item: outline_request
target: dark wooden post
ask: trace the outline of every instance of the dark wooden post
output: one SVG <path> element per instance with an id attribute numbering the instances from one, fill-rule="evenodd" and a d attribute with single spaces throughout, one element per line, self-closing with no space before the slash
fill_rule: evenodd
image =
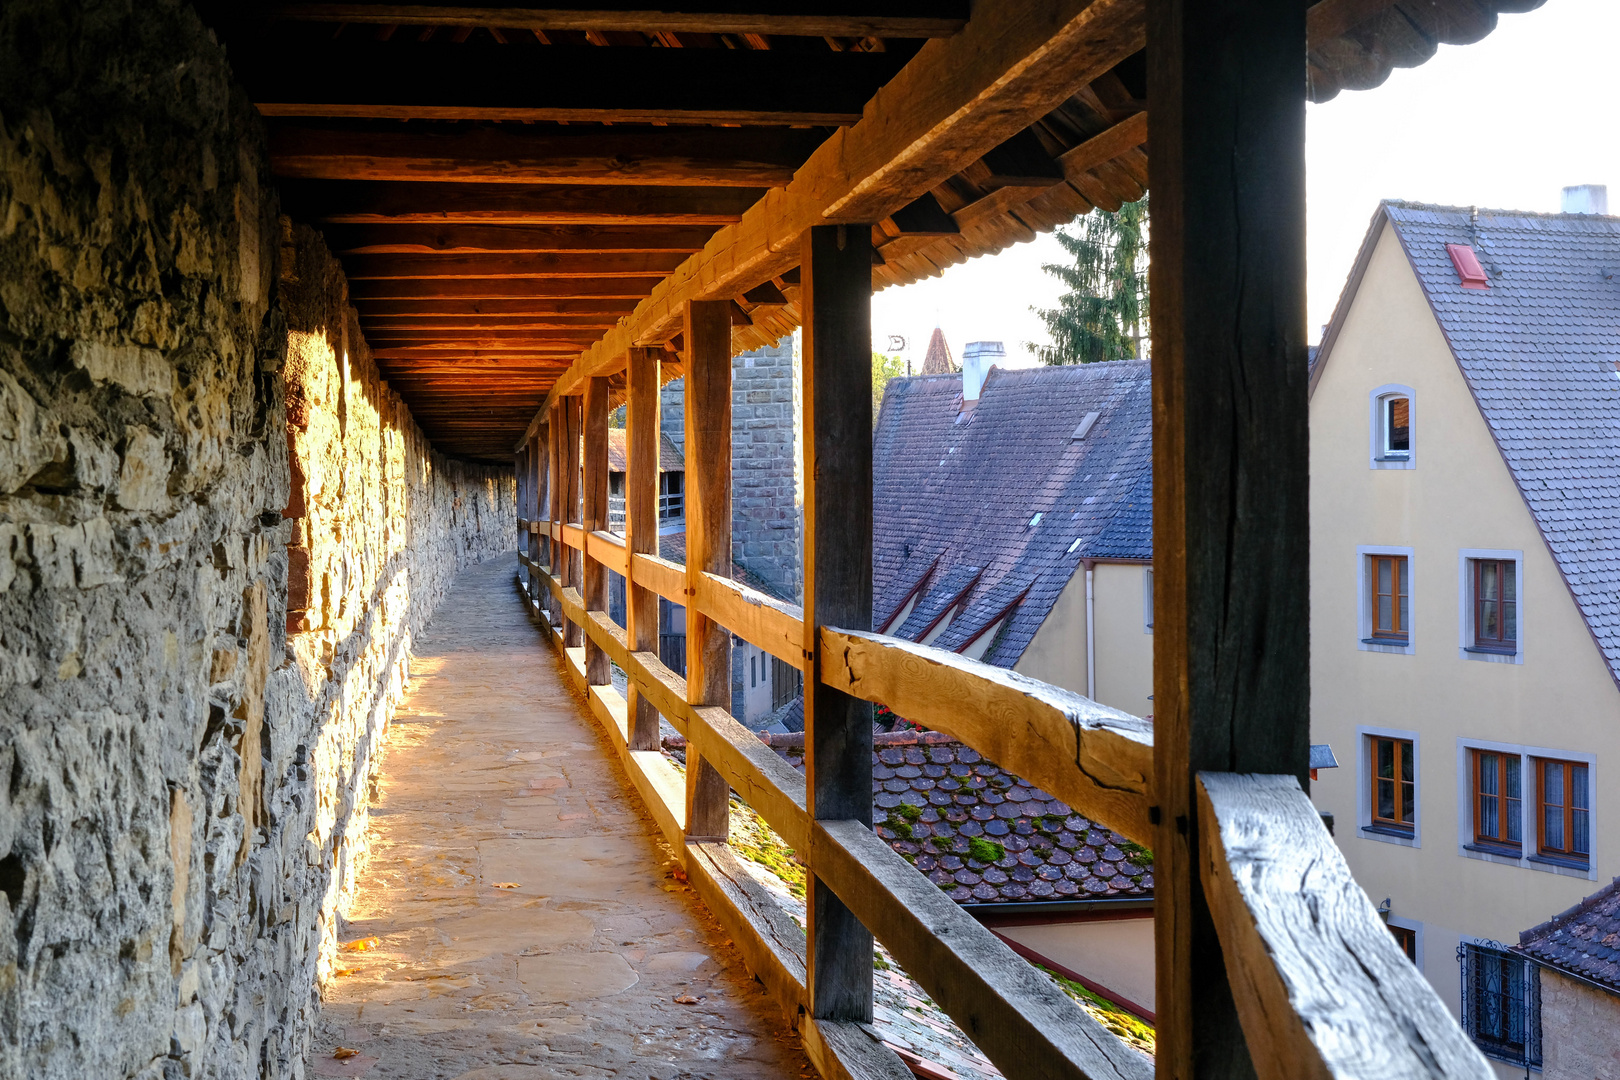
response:
<path id="1" fill-rule="evenodd" d="M 731 301 L 688 301 L 685 310 L 685 433 L 687 556 L 687 702 L 731 708 L 730 633 L 698 610 L 695 600 L 703 571 L 726 579 L 731 577 Z M 729 786 L 711 765 L 694 754 L 689 743 L 687 762 L 687 835 L 692 838 L 727 838 Z"/>
<path id="2" fill-rule="evenodd" d="M 546 427 L 541 427 L 529 442 L 528 447 L 531 465 L 530 475 L 532 492 L 530 502 L 532 517 L 538 522 L 548 517 L 546 498 L 548 479 L 545 455 L 548 442 Z M 525 544 L 531 559 L 537 564 L 543 564 L 549 561 L 549 551 L 543 557 L 540 536 L 536 529 L 538 525 L 531 528 Z M 530 573 L 531 597 L 536 600 L 541 599 L 544 590 L 537 574 Z"/>
<path id="3" fill-rule="evenodd" d="M 1248 1077 L 1254 1071 L 1236 1013 L 1220 947 L 1199 880 L 1195 779 L 1200 770 L 1295 774 L 1307 782 L 1309 724 L 1307 411 L 1305 317 L 1305 5 L 1295 0 L 1149 0 L 1148 41 L 1153 226 L 1151 238 L 1155 606 L 1155 785 L 1159 830 L 1155 848 L 1158 1077 Z"/>
<path id="4" fill-rule="evenodd" d="M 581 426 L 582 420 L 582 397 L 568 396 L 562 399 L 564 426 L 562 451 L 564 494 L 564 521 L 575 524 L 582 524 Z M 583 585 L 583 552 L 565 545 L 563 551 L 565 559 L 563 581 L 565 587 L 581 589 Z M 583 645 L 584 636 L 582 627 L 564 619 L 563 641 L 565 648 L 574 648 Z"/>
<path id="5" fill-rule="evenodd" d="M 591 532 L 608 529 L 608 411 L 609 386 L 607 377 L 593 377 L 587 381 L 583 402 L 584 426 L 583 453 L 583 527 L 588 537 Z M 586 611 L 605 611 L 607 607 L 607 570 L 600 562 L 587 556 L 583 560 L 582 594 Z M 588 634 L 585 638 L 586 678 L 588 684 L 605 685 L 611 681 L 611 664 L 607 654 Z"/>
<path id="6" fill-rule="evenodd" d="M 548 465 L 550 480 L 548 491 L 548 529 L 554 530 L 562 515 L 564 483 L 562 477 L 561 447 L 564 424 L 560 402 L 550 408 L 547 428 L 548 436 Z M 551 575 L 559 577 L 563 574 L 560 549 L 554 534 L 549 534 L 547 546 L 548 552 L 548 570 Z M 551 625 L 557 625 L 559 621 L 556 617 L 557 607 L 549 585 L 545 592 L 546 608 Z"/>
<path id="7" fill-rule="evenodd" d="M 626 549 L 631 562 L 635 554 L 658 555 L 658 492 L 661 449 L 660 422 L 660 348 L 631 347 L 627 365 L 628 406 L 626 412 L 628 455 L 626 483 Z M 631 650 L 658 653 L 658 594 L 636 583 L 633 569 L 626 583 L 626 634 Z M 659 713 L 632 682 L 628 691 L 629 743 L 632 750 L 656 750 L 659 746 Z"/>
<path id="8" fill-rule="evenodd" d="M 818 626 L 870 631 L 872 615 L 872 444 L 870 311 L 872 258 L 869 226 L 812 226 L 801 239 L 801 305 L 803 313 L 803 422 L 805 462 L 804 691 L 808 809 L 815 819 L 872 821 L 872 705 L 821 683 Z M 813 875 L 807 903 L 811 1010 L 815 1018 L 871 1022 L 873 937 L 844 904 Z"/>

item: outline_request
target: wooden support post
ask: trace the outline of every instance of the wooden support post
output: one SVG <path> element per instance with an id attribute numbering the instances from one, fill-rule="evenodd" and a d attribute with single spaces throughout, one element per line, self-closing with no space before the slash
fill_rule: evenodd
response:
<path id="1" fill-rule="evenodd" d="M 563 419 L 560 401 L 550 409 L 547 427 L 548 443 L 548 471 L 550 480 L 548 486 L 549 528 L 554 529 L 557 522 L 562 521 L 563 489 L 561 454 Z M 547 542 L 549 574 L 558 575 L 562 572 L 560 545 L 552 536 Z M 543 590 L 549 620 L 554 625 L 558 625 L 556 601 L 549 587 Z"/>
<path id="2" fill-rule="evenodd" d="M 1295 775 L 1307 784 L 1309 728 L 1308 480 L 1304 181 L 1306 6 L 1294 0 L 1148 0 L 1148 58 L 1151 125 L 1154 459 L 1156 896 L 1158 1077 L 1182 1080 L 1254 1076 L 1204 889 L 1195 780 L 1199 770 Z"/>
<path id="3" fill-rule="evenodd" d="M 582 399 L 578 396 L 568 396 L 561 401 L 564 426 L 561 454 L 563 469 L 562 479 L 564 486 L 564 521 L 582 525 L 581 427 L 582 419 Z M 580 589 L 583 584 L 583 552 L 578 549 L 563 546 L 564 563 L 563 580 L 565 586 Z M 566 649 L 582 646 L 584 639 L 583 627 L 565 619 L 563 626 L 563 642 Z"/>
<path id="4" fill-rule="evenodd" d="M 627 365 L 628 400 L 626 414 L 628 454 L 625 497 L 626 511 L 626 547 L 632 563 L 634 554 L 658 555 L 658 494 L 661 448 L 660 417 L 660 348 L 631 347 Z M 658 594 L 635 581 L 633 574 L 626 582 L 626 636 L 631 650 L 658 653 Z M 628 699 L 629 741 L 631 750 L 657 750 L 659 746 L 659 713 L 652 703 L 632 683 Z"/>
<path id="5" fill-rule="evenodd" d="M 727 579 L 731 577 L 731 336 L 730 301 L 688 301 L 685 310 L 685 435 L 687 552 L 687 701 L 692 704 L 731 707 L 730 632 L 700 612 L 695 604 L 700 576 L 705 571 Z M 689 744 L 687 763 L 687 834 L 693 838 L 727 838 L 729 786 L 709 763 L 694 755 Z"/>
<path id="6" fill-rule="evenodd" d="M 530 466 L 529 472 L 531 492 L 529 500 L 530 515 L 535 521 L 548 517 L 545 499 L 547 478 L 545 465 L 546 429 L 542 428 L 527 443 Z M 549 559 L 549 551 L 543 558 L 540 535 L 532 527 L 524 543 L 532 561 L 538 564 L 545 564 Z M 531 599 L 538 599 L 542 591 L 542 584 L 536 575 L 531 574 Z"/>
<path id="7" fill-rule="evenodd" d="M 608 410 L 609 386 L 607 377 L 598 376 L 587 380 L 583 403 L 584 427 L 583 450 L 583 526 L 586 533 L 608 529 Z M 601 563 L 587 555 L 584 559 L 582 595 L 586 611 L 605 611 L 607 607 L 607 570 Z M 611 666 L 608 654 L 587 636 L 585 647 L 587 684 L 605 685 L 611 682 Z"/>
<path id="8" fill-rule="evenodd" d="M 853 820 L 872 825 L 872 705 L 821 682 L 818 626 L 869 631 L 872 617 L 872 549 L 871 268 L 870 227 L 850 225 L 810 227 L 801 241 L 801 305 L 803 313 L 803 425 L 805 454 L 804 707 L 809 812 L 817 819 Z M 834 893 L 815 877 L 812 863 L 808 913 L 810 999 L 814 1018 L 871 1022 L 873 937 Z"/>

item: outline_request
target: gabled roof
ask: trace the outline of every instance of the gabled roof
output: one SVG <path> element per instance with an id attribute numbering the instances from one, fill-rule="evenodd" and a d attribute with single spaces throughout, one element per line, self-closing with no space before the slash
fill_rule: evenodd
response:
<path id="1" fill-rule="evenodd" d="M 1521 933 L 1517 949 L 1546 966 L 1566 972 L 1620 994 L 1620 877 L 1606 887 L 1550 920 Z"/>
<path id="2" fill-rule="evenodd" d="M 1312 380 L 1321 376 L 1385 220 L 1391 223 L 1500 452 L 1615 678 L 1620 682 L 1620 377 L 1620 218 L 1585 215 L 1553 215 L 1389 202 L 1380 205 L 1317 359 Z M 1487 274 L 1488 288 L 1463 288 L 1446 245 L 1472 246 Z"/>
<path id="3" fill-rule="evenodd" d="M 608 433 L 609 472 L 627 472 L 627 431 L 623 428 L 609 428 Z M 660 472 L 684 471 L 684 459 L 681 450 L 669 437 L 666 433 L 660 432 Z"/>
<path id="4" fill-rule="evenodd" d="M 933 645 L 951 650 L 967 645 L 1023 593 L 983 660 L 1010 668 L 1020 657 L 1083 559 L 1151 559 L 1151 422 L 1149 366 L 1144 360 L 1070 366 L 992 370 L 975 409 L 959 412 L 960 376 L 918 376 L 891 380 L 884 398 L 874 442 L 874 611 L 886 616 L 898 610 L 924 570 L 937 558 L 939 563 L 898 635 L 916 640 L 969 582 L 966 605 Z M 1081 439 L 1072 436 L 1092 412 L 1100 414 Z"/>

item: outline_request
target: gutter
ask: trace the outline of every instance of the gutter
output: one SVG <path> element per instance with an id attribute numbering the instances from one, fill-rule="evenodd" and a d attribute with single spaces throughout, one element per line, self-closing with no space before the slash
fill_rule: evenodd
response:
<path id="1" fill-rule="evenodd" d="M 1153 897 L 1143 898 L 1124 898 L 1103 900 L 1041 901 L 1020 903 L 998 902 L 970 904 L 958 903 L 959 907 L 978 921 L 998 915 L 1016 916 L 1138 911 L 1149 913 L 1154 911 L 1155 903 Z"/>

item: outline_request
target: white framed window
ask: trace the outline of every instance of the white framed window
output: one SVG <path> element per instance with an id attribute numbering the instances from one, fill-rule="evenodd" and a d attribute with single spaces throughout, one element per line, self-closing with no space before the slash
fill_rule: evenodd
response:
<path id="1" fill-rule="evenodd" d="M 1595 839 L 1600 823 L 1592 803 L 1597 775 L 1595 755 L 1587 752 L 1459 737 L 1457 744 L 1458 853 L 1464 857 L 1588 880 L 1596 880 Z"/>
<path id="2" fill-rule="evenodd" d="M 1146 567 L 1143 572 L 1143 621 L 1145 634 L 1152 634 L 1154 630 L 1154 577 L 1152 567 Z"/>
<path id="3" fill-rule="evenodd" d="M 1369 396 L 1369 468 L 1374 469 L 1415 469 L 1415 392 L 1411 387 L 1398 384 L 1387 384 L 1374 389 Z"/>
<path id="4" fill-rule="evenodd" d="M 1523 664 L 1524 613 L 1523 602 L 1523 551 L 1504 549 L 1461 549 L 1458 561 L 1459 587 L 1459 658 L 1485 662 Z"/>
<path id="5" fill-rule="evenodd" d="M 1413 580 L 1414 553 L 1411 547 L 1361 545 L 1357 547 L 1358 648 L 1363 651 L 1412 655 L 1415 648 L 1415 633 Z"/>
<path id="6" fill-rule="evenodd" d="M 1420 772 L 1421 764 L 1419 735 L 1414 731 L 1367 725 L 1357 727 L 1358 757 L 1357 835 L 1366 839 L 1420 849 L 1422 817 Z"/>

